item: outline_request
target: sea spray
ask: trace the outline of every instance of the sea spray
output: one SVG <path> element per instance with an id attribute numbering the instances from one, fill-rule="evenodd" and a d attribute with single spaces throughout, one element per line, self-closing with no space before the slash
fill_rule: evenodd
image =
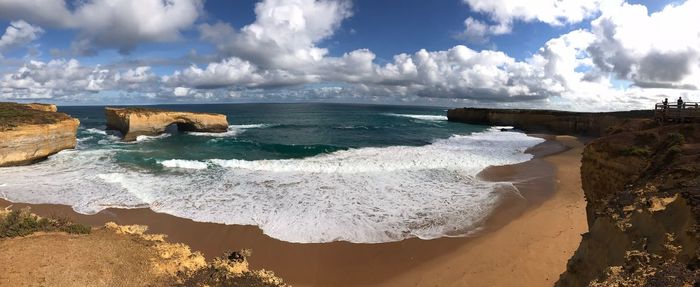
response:
<path id="1" fill-rule="evenodd" d="M 72 205 L 76 211 L 89 214 L 111 207 L 131 208 L 147 206 L 156 211 L 205 222 L 258 225 L 267 235 L 290 242 L 326 242 L 339 240 L 367 243 L 395 241 L 413 237 L 426 239 L 464 234 L 477 229 L 502 199 L 497 188 L 499 184 L 477 180 L 476 174 L 488 166 L 518 163 L 532 158 L 523 151 L 543 140 L 520 133 L 491 130 L 467 135 L 457 135 L 422 146 L 364 147 L 298 159 L 260 160 L 218 159 L 196 160 L 173 159 L 161 161 L 161 165 L 174 171 L 149 172 L 115 164 L 113 157 L 117 150 L 81 150 L 61 153 L 38 165 L 0 170 L 0 175 L 8 181 L 0 189 L 4 197 L 12 201 L 35 203 L 55 203 Z"/>

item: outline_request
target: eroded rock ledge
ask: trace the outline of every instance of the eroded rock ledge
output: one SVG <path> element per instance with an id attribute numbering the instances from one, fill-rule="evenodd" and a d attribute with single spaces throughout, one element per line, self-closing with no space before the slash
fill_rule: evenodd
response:
<path id="1" fill-rule="evenodd" d="M 700 175 L 700 124 L 695 123 L 660 126 L 652 120 L 652 111 L 640 111 L 605 113 L 580 113 L 542 110 L 516 110 L 461 108 L 448 111 L 448 120 L 476 124 L 513 126 L 527 132 L 539 132 L 598 137 L 587 144 L 583 152 L 581 174 L 582 186 L 587 203 L 586 209 L 589 231 L 582 235 L 582 241 L 555 286 L 698 286 L 700 282 Z"/>
<path id="2" fill-rule="evenodd" d="M 700 281 L 700 229 L 698 225 L 700 221 L 700 124 L 684 124 L 644 129 L 622 125 L 616 128 L 617 133 L 597 139 L 588 144 L 583 152 L 581 173 L 582 183 L 587 202 L 588 232 L 584 234 L 580 246 L 568 264 L 566 272 L 562 274 L 557 286 L 696 286 Z"/>
<path id="3" fill-rule="evenodd" d="M 185 112 L 171 111 L 143 108 L 116 108 L 106 107 L 105 112 L 108 129 L 119 130 L 123 135 L 125 141 L 134 141 L 138 136 L 145 135 L 153 136 L 161 134 L 165 132 L 169 125 L 176 124 L 179 131 L 216 132 L 225 132 L 228 128 L 228 123 L 225 115 L 220 114 Z"/>
<path id="4" fill-rule="evenodd" d="M 572 112 L 548 110 L 503 109 L 463 108 L 449 109 L 447 113 L 448 120 L 473 124 L 479 124 L 503 126 L 512 126 L 522 131 L 537 133 L 552 133 L 594 137 L 602 136 L 609 132 L 610 127 L 621 124 L 626 121 L 653 117 L 653 111 L 647 110 L 622 112 L 594 113 Z"/>
<path id="5" fill-rule="evenodd" d="M 62 150 L 74 148 L 77 142 L 76 135 L 79 121 L 63 113 L 58 113 L 55 105 L 39 104 L 0 103 L 0 166 L 10 166 L 30 164 L 44 159 Z"/>

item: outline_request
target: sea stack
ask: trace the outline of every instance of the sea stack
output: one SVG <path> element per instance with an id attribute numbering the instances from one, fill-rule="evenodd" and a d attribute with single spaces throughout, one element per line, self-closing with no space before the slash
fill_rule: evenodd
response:
<path id="1" fill-rule="evenodd" d="M 145 135 L 151 136 L 161 134 L 165 132 L 167 127 L 175 123 L 180 131 L 213 132 L 211 133 L 226 132 L 228 128 L 227 116 L 220 114 L 171 111 L 155 109 L 130 107 L 131 108 L 116 108 L 106 107 L 105 112 L 108 129 L 119 130 L 123 135 L 124 141 L 134 141 L 138 136 Z"/>
<path id="2" fill-rule="evenodd" d="M 0 166 L 13 166 L 30 164 L 44 159 L 62 150 L 74 148 L 77 142 L 76 137 L 79 120 L 75 119 L 64 113 L 58 113 L 55 105 L 43 104 L 32 104 L 0 103 Z"/>

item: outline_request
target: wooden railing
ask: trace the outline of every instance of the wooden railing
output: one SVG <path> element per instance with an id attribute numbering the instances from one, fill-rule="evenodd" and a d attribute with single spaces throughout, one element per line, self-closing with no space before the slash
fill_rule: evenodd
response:
<path id="1" fill-rule="evenodd" d="M 683 122 L 688 120 L 693 121 L 700 119 L 700 102 L 686 102 L 681 105 L 675 104 L 669 104 L 657 103 L 655 106 L 655 119 L 661 121 L 679 121 Z"/>

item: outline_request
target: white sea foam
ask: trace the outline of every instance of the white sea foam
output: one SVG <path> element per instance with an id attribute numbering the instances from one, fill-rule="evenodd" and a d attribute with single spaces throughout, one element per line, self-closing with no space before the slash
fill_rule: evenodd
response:
<path id="1" fill-rule="evenodd" d="M 144 142 L 156 140 L 165 138 L 171 136 L 171 134 L 167 133 L 162 133 L 164 134 L 156 135 L 157 136 L 140 135 L 136 137 L 136 142 Z"/>
<path id="2" fill-rule="evenodd" d="M 62 152 L 41 163 L 28 167 L 0 168 L 0 177 L 7 186 L 0 186 L 0 195 L 11 201 L 35 203 L 71 204 L 76 211 L 90 214 L 109 207 L 131 208 L 147 206 L 156 211 L 200 221 L 233 224 L 258 225 L 267 235 L 290 242 L 326 242 L 340 240 L 366 243 L 396 241 L 411 237 L 430 238 L 464 235 L 478 228 L 501 200 L 504 191 L 495 187 L 504 183 L 484 182 L 475 177 L 478 172 L 491 165 L 515 164 L 532 158 L 523 151 L 543 140 L 520 133 L 491 130 L 484 132 L 438 140 L 427 146 L 398 146 L 379 148 L 360 148 L 300 159 L 243 161 L 239 160 L 215 159 L 204 161 L 167 160 L 160 163 L 167 167 L 198 167 L 185 172 L 175 170 L 162 173 L 153 173 L 120 166 L 114 163 L 114 150 L 77 150 Z"/>
<path id="3" fill-rule="evenodd" d="M 205 169 L 209 166 L 206 163 L 197 161 L 189 160 L 171 159 L 173 160 L 167 160 L 160 162 L 160 164 L 166 167 L 173 168 L 196 169 Z"/>
<path id="4" fill-rule="evenodd" d="M 107 132 L 104 130 L 102 130 L 94 128 L 87 128 L 89 129 L 85 129 L 85 132 L 93 134 L 107 135 Z"/>
<path id="5" fill-rule="evenodd" d="M 94 139 L 94 137 L 92 136 L 86 136 L 88 137 L 78 138 L 77 139 L 78 143 L 82 143 L 82 142 Z"/>
<path id="6" fill-rule="evenodd" d="M 514 129 L 514 127 L 512 126 L 493 126 L 488 129 L 491 131 L 510 131 Z"/>
<path id="7" fill-rule="evenodd" d="M 235 136 L 244 131 L 248 129 L 269 127 L 271 125 L 263 124 L 251 124 L 247 125 L 229 125 L 227 131 L 222 133 L 198 132 L 188 132 L 189 135 L 197 136 L 218 137 L 231 137 Z"/>
<path id="8" fill-rule="evenodd" d="M 447 120 L 447 116 L 441 115 L 425 115 L 405 114 L 398 114 L 388 113 L 390 114 L 385 114 L 387 115 L 399 117 L 405 117 L 422 120 L 429 121 L 445 121 Z"/>

